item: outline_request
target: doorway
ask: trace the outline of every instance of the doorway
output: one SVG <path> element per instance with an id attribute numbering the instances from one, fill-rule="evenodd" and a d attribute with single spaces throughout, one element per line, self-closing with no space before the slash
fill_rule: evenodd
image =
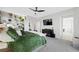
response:
<path id="1" fill-rule="evenodd" d="M 66 40 L 72 41 L 73 37 L 73 26 L 74 22 L 73 24 L 74 18 L 72 17 L 64 17 L 63 20 L 63 39 Z"/>

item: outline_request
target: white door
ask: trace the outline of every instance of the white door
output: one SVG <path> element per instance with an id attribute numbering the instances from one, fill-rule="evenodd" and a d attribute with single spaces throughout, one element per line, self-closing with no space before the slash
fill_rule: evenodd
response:
<path id="1" fill-rule="evenodd" d="M 63 39 L 67 40 L 72 41 L 73 35 L 73 17 L 66 17 L 68 18 L 63 18 Z"/>

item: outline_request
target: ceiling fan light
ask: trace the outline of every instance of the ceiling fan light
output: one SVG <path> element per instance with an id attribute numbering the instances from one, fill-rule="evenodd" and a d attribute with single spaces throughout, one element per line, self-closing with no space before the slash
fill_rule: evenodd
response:
<path id="1" fill-rule="evenodd" d="M 37 13 L 38 12 L 33 13 L 36 15 Z"/>

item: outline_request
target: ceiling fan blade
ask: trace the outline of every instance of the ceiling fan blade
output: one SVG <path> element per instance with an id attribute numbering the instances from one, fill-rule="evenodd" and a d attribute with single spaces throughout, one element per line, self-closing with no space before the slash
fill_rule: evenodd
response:
<path id="1" fill-rule="evenodd" d="M 46 10 L 37 10 L 37 12 L 44 12 Z"/>
<path id="2" fill-rule="evenodd" d="M 35 12 L 37 11 L 31 8 L 28 8 L 31 10 Z"/>
<path id="3" fill-rule="evenodd" d="M 31 10 L 35 12 L 44 12 L 46 10 L 38 10 L 38 7 L 35 7 L 35 9 L 29 8 Z"/>

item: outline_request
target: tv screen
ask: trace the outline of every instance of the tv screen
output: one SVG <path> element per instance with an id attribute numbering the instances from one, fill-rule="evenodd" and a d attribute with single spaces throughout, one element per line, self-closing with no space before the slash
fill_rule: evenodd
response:
<path id="1" fill-rule="evenodd" d="M 45 19 L 44 21 L 43 19 L 43 24 L 46 25 L 52 25 L 52 19 Z"/>

